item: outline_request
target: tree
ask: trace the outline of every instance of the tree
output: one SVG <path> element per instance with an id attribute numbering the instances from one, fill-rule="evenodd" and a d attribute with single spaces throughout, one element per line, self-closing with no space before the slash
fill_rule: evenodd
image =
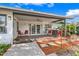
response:
<path id="1" fill-rule="evenodd" d="M 79 35 L 79 26 L 76 27 L 77 35 Z"/>
<path id="2" fill-rule="evenodd" d="M 68 25 L 66 26 L 67 30 L 70 34 L 75 34 L 75 30 L 76 26 L 73 24 Z"/>
<path id="3" fill-rule="evenodd" d="M 67 36 L 74 34 L 75 34 L 76 29 L 76 25 L 72 24 L 67 24 L 66 27 L 66 35 L 69 35 Z M 61 30 L 65 31 L 65 28 L 63 23 L 62 26 L 60 28 Z M 63 33 L 64 36 L 64 31 Z"/>

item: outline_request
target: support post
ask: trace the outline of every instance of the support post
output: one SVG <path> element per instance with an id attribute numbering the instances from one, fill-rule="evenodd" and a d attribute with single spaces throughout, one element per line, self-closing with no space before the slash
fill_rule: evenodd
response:
<path id="1" fill-rule="evenodd" d="M 64 19 L 64 36 L 66 36 L 66 19 Z"/>

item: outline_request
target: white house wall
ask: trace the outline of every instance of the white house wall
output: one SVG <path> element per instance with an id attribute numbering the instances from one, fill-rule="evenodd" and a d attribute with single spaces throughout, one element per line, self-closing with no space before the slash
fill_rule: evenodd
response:
<path id="1" fill-rule="evenodd" d="M 41 35 L 45 35 L 44 30 L 45 32 L 45 24 L 48 24 L 48 22 L 39 22 L 35 21 L 37 22 L 29 21 L 31 22 L 27 21 L 19 21 L 19 30 L 22 32 L 26 31 L 24 30 L 29 30 L 29 24 L 38 24 L 42 25 L 41 31 Z"/>
<path id="2" fill-rule="evenodd" d="M 14 40 L 17 36 L 18 35 L 17 30 L 17 24 L 16 20 L 13 20 L 13 38 Z"/>
<path id="3" fill-rule="evenodd" d="M 6 29 L 7 27 L 7 33 L 6 33 L 1 34 L 0 32 L 0 43 L 4 43 L 11 44 L 13 43 L 13 15 L 12 11 L 8 10 L 6 10 L 0 9 L 0 14 L 6 14 L 7 15 L 7 19 L 5 20 L 7 20 L 7 24 Z M 8 17 L 11 16 L 11 19 Z"/>
<path id="4" fill-rule="evenodd" d="M 27 22 L 19 22 L 19 30 L 22 30 L 20 31 L 24 33 L 25 30 L 29 30 L 29 24 L 28 26 Z"/>

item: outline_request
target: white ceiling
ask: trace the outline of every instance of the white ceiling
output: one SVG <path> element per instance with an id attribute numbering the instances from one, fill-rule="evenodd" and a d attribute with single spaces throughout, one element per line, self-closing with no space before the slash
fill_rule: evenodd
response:
<path id="1" fill-rule="evenodd" d="M 31 16 L 23 15 L 16 15 L 15 13 L 14 18 L 15 16 L 18 20 L 19 21 L 35 21 L 44 22 L 42 21 L 46 22 L 50 22 L 60 20 L 58 19 L 53 19 L 40 17 Z"/>

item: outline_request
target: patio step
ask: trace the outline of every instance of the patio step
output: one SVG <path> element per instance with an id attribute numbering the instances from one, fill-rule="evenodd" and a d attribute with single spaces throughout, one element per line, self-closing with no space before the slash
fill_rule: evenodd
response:
<path id="1" fill-rule="evenodd" d="M 14 41 L 13 44 L 17 44 L 24 43 L 29 43 L 33 41 Z"/>

